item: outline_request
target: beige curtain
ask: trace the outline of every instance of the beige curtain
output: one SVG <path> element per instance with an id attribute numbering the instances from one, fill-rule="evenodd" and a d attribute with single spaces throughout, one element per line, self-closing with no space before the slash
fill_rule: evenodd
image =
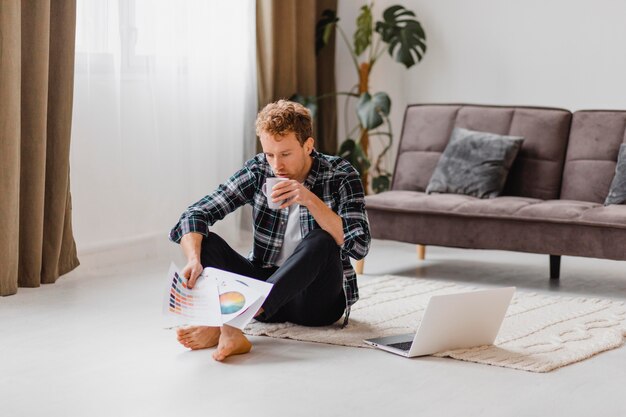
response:
<path id="1" fill-rule="evenodd" d="M 0 0 L 0 235 L 0 295 L 16 294 L 18 287 L 36 287 L 43 283 L 54 283 L 59 276 L 72 270 L 79 264 L 71 225 L 71 202 L 69 188 L 69 151 L 72 108 L 76 9 L 75 0 Z"/>
<path id="2" fill-rule="evenodd" d="M 259 107 L 281 98 L 288 98 L 296 93 L 308 96 L 318 96 L 335 91 L 335 43 L 334 38 L 316 57 L 315 50 L 315 26 L 324 9 L 337 10 L 337 0 L 257 0 L 257 54 Z M 316 148 L 324 153 L 335 154 L 337 149 L 336 99 L 331 97 L 320 100 L 316 124 Z"/>

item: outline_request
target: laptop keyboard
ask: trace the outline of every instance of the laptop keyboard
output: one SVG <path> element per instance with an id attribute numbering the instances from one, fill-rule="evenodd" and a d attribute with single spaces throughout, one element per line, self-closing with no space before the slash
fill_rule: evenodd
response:
<path id="1" fill-rule="evenodd" d="M 388 344 L 388 346 L 401 350 L 405 351 L 409 351 L 413 342 L 411 341 L 407 342 L 402 342 L 398 343 Z"/>

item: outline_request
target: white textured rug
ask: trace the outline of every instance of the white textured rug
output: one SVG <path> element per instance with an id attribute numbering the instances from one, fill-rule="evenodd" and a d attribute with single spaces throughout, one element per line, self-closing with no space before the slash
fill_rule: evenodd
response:
<path id="1" fill-rule="evenodd" d="M 535 372 L 545 372 L 586 359 L 598 353 L 621 346 L 626 335 L 626 306 L 624 302 L 601 299 L 540 295 L 517 290 L 494 345 L 443 352 L 433 356 L 445 357 Z M 290 323 L 276 324 L 266 324 L 254 321 L 246 328 L 246 334 L 358 347 L 369 347 L 361 341 L 368 338 L 414 332 L 430 296 L 467 291 L 477 289 L 448 282 L 391 276 L 386 276 L 359 283 L 361 299 L 353 306 L 349 325 L 342 330 L 339 325 L 317 328 L 298 326 Z"/>

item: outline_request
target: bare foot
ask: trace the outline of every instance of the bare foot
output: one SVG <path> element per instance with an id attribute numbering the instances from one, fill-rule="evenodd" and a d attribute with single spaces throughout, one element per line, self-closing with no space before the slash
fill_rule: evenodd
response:
<path id="1" fill-rule="evenodd" d="M 220 338 L 220 327 L 194 326 L 192 327 L 180 328 L 176 330 L 178 341 L 184 346 L 193 350 L 195 350 L 213 347 L 217 345 Z"/>
<path id="2" fill-rule="evenodd" d="M 219 338 L 219 343 L 217 349 L 212 356 L 217 361 L 222 361 L 232 355 L 243 354 L 247 353 L 251 350 L 252 346 L 248 339 L 243 334 L 241 330 L 230 326 L 224 325 L 221 329 L 221 334 Z"/>

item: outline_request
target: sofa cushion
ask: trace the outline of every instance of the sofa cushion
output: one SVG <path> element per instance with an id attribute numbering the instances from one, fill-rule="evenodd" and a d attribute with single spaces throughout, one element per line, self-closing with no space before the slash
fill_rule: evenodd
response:
<path id="1" fill-rule="evenodd" d="M 445 213 L 396 212 L 371 209 L 368 213 L 372 235 L 376 238 L 419 244 L 477 249 L 496 249 L 548 254 L 582 256 L 612 259 L 625 259 L 624 250 L 626 246 L 626 229 L 615 227 L 610 224 L 598 224 L 591 226 L 582 223 L 563 221 L 528 221 L 513 217 L 462 216 Z M 623 213 L 621 224 L 626 227 L 626 205 L 614 205 L 606 207 L 600 205 L 598 209 L 587 210 L 585 214 L 595 211 L 606 213 L 605 209 L 616 209 L 613 214 Z M 479 200 L 483 202 L 493 202 L 507 197 L 498 197 L 493 200 Z"/>
<path id="2" fill-rule="evenodd" d="M 520 209 L 529 205 L 540 203 L 543 200 L 520 197 L 499 197 L 487 200 L 465 195 L 455 194 L 435 194 L 429 195 L 421 192 L 403 191 L 389 191 L 365 197 L 367 210 L 378 210 L 394 212 L 433 213 L 441 214 L 446 213 L 453 215 L 469 216 L 508 217 L 515 216 Z"/>
<path id="3" fill-rule="evenodd" d="M 418 192 L 399 190 L 393 190 L 378 194 L 366 196 L 366 210 L 375 209 L 398 211 L 407 211 L 411 212 L 422 211 L 431 211 L 438 212 L 453 211 L 463 204 L 476 199 L 475 197 L 457 194 L 448 194 L 428 195 L 422 192 Z"/>
<path id="4" fill-rule="evenodd" d="M 620 204 L 626 202 L 626 144 L 622 144 L 620 147 L 619 154 L 614 176 L 607 196 L 603 205 Z"/>
<path id="5" fill-rule="evenodd" d="M 587 224 L 602 225 L 621 228 L 626 228 L 626 206 L 622 205 L 610 205 L 608 206 L 599 206 L 584 212 L 581 217 L 581 221 Z"/>
<path id="6" fill-rule="evenodd" d="M 603 203 L 608 195 L 611 182 L 614 176 L 620 145 L 626 141 L 626 111 L 578 111 L 573 114 L 571 131 L 563 173 L 563 183 L 560 198 L 564 199 Z"/>
<path id="7" fill-rule="evenodd" d="M 471 130 L 492 132 L 497 134 L 519 136 L 526 138 L 508 176 L 503 194 L 534 198 L 549 199 L 558 198 L 561 187 L 561 176 L 571 117 L 571 113 L 565 110 L 540 108 L 445 104 L 407 106 L 396 162 L 392 190 L 425 191 L 440 156 L 447 144 L 454 126 Z"/>
<path id="8" fill-rule="evenodd" d="M 463 217 L 470 219 L 496 219 L 527 222 L 535 222 L 568 224 L 586 226 L 611 227 L 626 229 L 626 205 L 612 205 L 606 207 L 598 203 L 570 200 L 546 200 L 508 196 L 502 196 L 487 200 L 465 195 L 451 194 L 435 194 L 429 195 L 421 192 L 401 191 L 390 191 L 365 197 L 367 213 L 376 212 L 424 214 Z M 373 233 L 373 237 L 380 237 Z"/>
<path id="9" fill-rule="evenodd" d="M 539 219 L 539 220 L 572 222 L 581 221 L 584 212 L 601 206 L 597 203 L 569 200 L 549 200 L 542 201 L 534 205 L 522 208 L 516 215 L 524 219 L 532 220 Z"/>
<path id="10" fill-rule="evenodd" d="M 450 193 L 470 195 L 480 198 L 493 198 L 500 194 L 504 186 L 510 168 L 518 152 L 523 141 L 522 137 L 498 135 L 493 133 L 473 131 L 461 128 L 454 128 L 450 139 L 440 158 L 426 190 L 427 194 L 436 193 Z"/>

